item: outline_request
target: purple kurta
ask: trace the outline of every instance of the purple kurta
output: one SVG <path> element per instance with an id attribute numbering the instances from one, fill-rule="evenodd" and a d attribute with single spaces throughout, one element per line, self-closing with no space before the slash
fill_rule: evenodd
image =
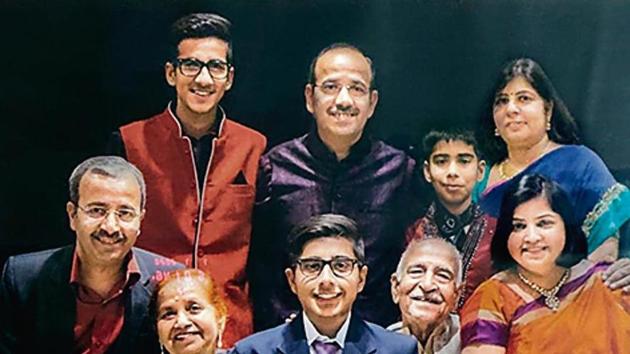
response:
<path id="1" fill-rule="evenodd" d="M 290 313 L 300 309 L 296 299 L 289 289 L 283 270 L 288 264 L 286 249 L 287 236 L 292 227 L 314 215 L 329 213 L 341 214 L 356 220 L 365 241 L 367 262 L 369 269 L 366 286 L 356 302 L 355 309 L 361 317 L 369 321 L 384 325 L 395 322 L 399 312 L 391 300 L 389 280 L 403 249 L 405 228 L 420 214 L 419 200 L 421 177 L 414 161 L 403 152 L 387 145 L 381 141 L 363 137 L 352 148 L 348 157 L 341 161 L 323 144 L 316 133 L 310 133 L 275 147 L 262 157 L 259 172 L 250 275 L 254 300 L 256 322 L 259 329 L 280 323 Z"/>

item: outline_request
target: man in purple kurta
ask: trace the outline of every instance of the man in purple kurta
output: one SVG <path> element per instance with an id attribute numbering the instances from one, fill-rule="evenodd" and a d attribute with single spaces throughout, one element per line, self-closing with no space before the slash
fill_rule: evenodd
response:
<path id="1" fill-rule="evenodd" d="M 306 108 L 315 117 L 315 128 L 305 135 L 276 146 L 262 157 L 259 172 L 254 227 L 249 268 L 254 304 L 255 327 L 259 330 L 278 324 L 301 307 L 287 287 L 283 271 L 287 267 L 286 238 L 292 227 L 314 215 L 329 213 L 343 214 L 357 221 L 365 240 L 367 264 L 370 270 L 366 286 L 355 305 L 355 311 L 366 320 L 384 325 L 397 321 L 398 311 L 392 302 L 389 287 L 389 278 L 404 247 L 404 230 L 418 215 L 421 178 L 414 161 L 403 152 L 363 133 L 367 121 L 372 115 L 378 101 L 378 93 L 374 86 L 374 70 L 370 59 L 355 47 L 347 44 L 333 44 L 320 52 L 311 65 L 309 80 L 305 87 Z"/>

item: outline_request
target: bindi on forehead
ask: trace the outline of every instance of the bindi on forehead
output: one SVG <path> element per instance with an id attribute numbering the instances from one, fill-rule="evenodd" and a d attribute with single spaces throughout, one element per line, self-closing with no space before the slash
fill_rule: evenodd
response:
<path id="1" fill-rule="evenodd" d="M 517 94 L 521 92 L 526 92 L 535 93 L 537 92 L 530 83 L 529 81 L 521 76 L 517 76 L 508 83 L 498 94 L 505 95 L 512 95 Z"/>

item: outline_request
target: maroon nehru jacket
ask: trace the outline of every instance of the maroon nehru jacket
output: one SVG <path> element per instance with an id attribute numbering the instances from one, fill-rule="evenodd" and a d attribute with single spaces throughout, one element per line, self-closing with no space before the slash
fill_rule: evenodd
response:
<path id="1" fill-rule="evenodd" d="M 76 299 L 76 318 L 74 328 L 74 336 L 75 342 L 74 353 L 88 354 L 104 354 L 117 338 L 122 329 L 124 321 L 124 291 L 140 279 L 140 272 L 136 261 L 131 252 L 126 261 L 126 276 L 115 284 L 106 296 L 102 297 L 91 289 L 80 284 L 79 269 L 80 259 L 74 251 L 70 279 L 70 283 L 75 290 Z"/>

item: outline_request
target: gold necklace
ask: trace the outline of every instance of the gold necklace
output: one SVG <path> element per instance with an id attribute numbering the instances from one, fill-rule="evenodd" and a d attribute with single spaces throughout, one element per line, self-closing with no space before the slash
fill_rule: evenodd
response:
<path id="1" fill-rule="evenodd" d="M 564 285 L 570 274 L 570 270 L 567 269 L 559 281 L 554 287 L 550 289 L 546 289 L 534 283 L 528 279 L 518 271 L 517 272 L 519 279 L 531 289 L 541 295 L 545 298 L 544 302 L 546 306 L 554 312 L 558 310 L 560 303 L 559 299 L 557 294 L 560 288 Z"/>
<path id="2" fill-rule="evenodd" d="M 509 174 L 506 171 L 506 165 L 509 164 L 509 157 L 507 157 L 500 163 L 498 167 L 499 171 L 499 175 L 500 179 L 505 180 L 510 178 L 519 173 L 530 165 L 531 163 L 532 162 L 536 160 L 546 153 L 549 148 L 551 141 L 552 140 L 548 140 L 542 150 L 542 152 L 529 162 L 527 164 L 523 169 L 517 170 L 513 173 Z"/>
<path id="3" fill-rule="evenodd" d="M 508 175 L 505 170 L 505 165 L 507 164 L 508 160 L 509 159 L 504 159 L 499 165 L 499 177 L 503 180 L 505 180 L 510 178 L 515 174 L 512 174 Z"/>

